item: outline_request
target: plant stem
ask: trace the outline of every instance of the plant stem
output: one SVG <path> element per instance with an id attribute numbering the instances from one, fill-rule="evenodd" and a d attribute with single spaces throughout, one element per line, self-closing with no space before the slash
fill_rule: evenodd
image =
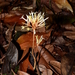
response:
<path id="1" fill-rule="evenodd" d="M 33 43 L 32 54 L 34 61 L 34 68 L 32 69 L 35 69 L 36 65 L 36 59 L 34 55 L 34 43 L 35 37 L 34 39 L 35 36 L 34 31 L 36 30 L 33 30 Z"/>
<path id="2" fill-rule="evenodd" d="M 36 68 L 38 75 L 40 75 L 40 73 L 39 69 L 36 64 L 36 59 L 34 55 L 34 46 L 35 34 L 35 30 L 33 30 L 33 45 L 32 50 L 32 54 L 34 61 L 34 68 L 32 69 L 35 69 Z"/>
<path id="3" fill-rule="evenodd" d="M 34 37 L 35 33 L 34 35 L 34 29 L 33 31 L 33 43 L 32 54 L 34 54 Z"/>

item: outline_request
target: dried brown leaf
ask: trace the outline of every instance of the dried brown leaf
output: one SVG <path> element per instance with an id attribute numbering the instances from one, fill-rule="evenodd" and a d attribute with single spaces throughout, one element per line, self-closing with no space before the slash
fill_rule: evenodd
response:
<path id="1" fill-rule="evenodd" d="M 5 1 L 0 3 L 0 7 L 8 6 L 10 3 Z"/>
<path id="2" fill-rule="evenodd" d="M 20 19 L 22 15 L 19 15 L 11 14 L 7 16 L 4 18 L 4 23 L 6 23 L 12 25 L 15 23 L 19 24 L 17 25 L 22 25 L 23 22 L 26 22 L 24 20 Z"/>
<path id="3" fill-rule="evenodd" d="M 39 68 L 42 73 L 42 75 L 52 75 L 54 73 L 49 69 L 48 69 L 43 65 L 39 65 Z"/>
<path id="4" fill-rule="evenodd" d="M 60 63 L 59 62 L 55 62 L 56 60 L 51 53 L 48 52 L 47 50 L 45 50 L 44 48 L 41 48 L 40 46 L 38 46 L 38 50 L 43 58 L 43 60 L 45 60 L 45 63 L 44 64 L 45 65 L 45 63 L 47 63 L 54 67 L 53 68 L 55 68 L 56 71 L 57 71 L 59 74 L 61 74 L 61 70 L 60 70 Z M 48 67 L 53 70 L 51 67 L 49 67 L 49 65 L 47 65 Z M 54 62 L 54 65 L 53 64 L 52 62 Z M 54 66 L 55 64 L 56 66 Z M 58 63 L 56 64 L 56 63 Z M 58 64 L 58 65 L 57 65 Z"/>
<path id="5" fill-rule="evenodd" d="M 59 74 L 61 74 L 61 63 L 57 61 L 51 61 L 50 64 L 51 65 L 56 69 Z"/>
<path id="6" fill-rule="evenodd" d="M 26 50 L 24 50 L 21 58 L 18 62 L 18 63 L 21 62 L 22 59 L 26 56 L 29 51 L 29 48 L 26 48 Z"/>
<path id="7" fill-rule="evenodd" d="M 62 34 L 65 36 L 70 39 L 75 40 L 75 31 L 66 31 Z"/>
<path id="8" fill-rule="evenodd" d="M 60 70 L 61 67 L 61 63 L 57 61 L 51 61 L 50 64 L 59 68 Z"/>
<path id="9" fill-rule="evenodd" d="M 48 51 L 52 53 L 54 49 L 53 45 L 48 44 L 48 45 L 45 46 L 45 47 Z"/>
<path id="10" fill-rule="evenodd" d="M 46 61 L 42 56 L 40 56 L 39 63 L 39 65 L 43 65 L 48 69 L 50 69 L 50 67 Z"/>
<path id="11" fill-rule="evenodd" d="M 27 48 L 32 47 L 33 39 L 33 33 L 31 32 L 26 33 L 28 34 L 24 34 L 17 39 L 17 41 L 20 45 L 21 49 L 24 50 Z M 38 36 L 38 40 L 41 36 L 42 34 L 44 39 L 42 42 L 41 41 L 41 45 L 44 41 L 45 40 L 47 40 L 49 38 L 51 31 L 47 33 L 40 32 L 42 33 L 36 33 L 35 37 L 37 34 Z M 34 47 L 36 47 L 37 46 L 36 41 L 36 36 L 34 39 Z"/>
<path id="12" fill-rule="evenodd" d="M 61 11 L 62 9 L 66 9 L 73 13 L 73 10 L 71 6 L 67 0 L 60 0 L 62 1 L 56 0 L 51 0 L 53 1 L 45 0 L 41 0 L 41 3 L 45 4 L 48 8 L 51 8 L 51 6 L 56 13 L 57 13 Z"/>
<path id="13" fill-rule="evenodd" d="M 31 75 L 27 73 L 22 71 L 18 71 L 18 75 Z"/>
<path id="14" fill-rule="evenodd" d="M 27 72 L 28 68 L 29 69 L 33 71 L 33 68 L 30 62 L 29 61 L 29 56 L 22 62 L 21 62 L 20 66 L 20 70 L 26 72 Z"/>
<path id="15" fill-rule="evenodd" d="M 37 47 L 39 52 L 40 52 L 42 56 L 46 61 L 48 63 L 51 61 L 55 61 L 56 60 L 52 55 L 52 54 L 48 52 L 48 51 L 43 48 L 39 46 Z"/>
<path id="16" fill-rule="evenodd" d="M 73 13 L 73 10 L 71 6 L 67 0 L 60 0 L 62 1 L 57 0 L 53 0 L 57 6 L 58 8 L 63 9 L 65 8 Z"/>

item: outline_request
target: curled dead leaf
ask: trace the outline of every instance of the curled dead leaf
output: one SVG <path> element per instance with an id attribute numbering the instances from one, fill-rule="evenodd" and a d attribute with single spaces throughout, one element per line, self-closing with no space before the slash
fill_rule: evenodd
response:
<path id="1" fill-rule="evenodd" d="M 68 1 L 69 0 L 60 0 L 62 1 L 57 0 L 53 0 L 58 7 L 58 8 L 63 9 L 65 8 L 73 13 L 73 10 L 71 6 Z"/>

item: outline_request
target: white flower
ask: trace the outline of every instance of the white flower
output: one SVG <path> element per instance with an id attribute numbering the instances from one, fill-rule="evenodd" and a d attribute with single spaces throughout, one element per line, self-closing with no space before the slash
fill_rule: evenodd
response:
<path id="1" fill-rule="evenodd" d="M 31 12 L 31 13 L 28 14 L 30 15 L 26 15 L 27 19 L 24 18 L 24 14 L 21 18 L 21 19 L 25 20 L 25 25 L 29 26 L 30 28 L 31 26 L 34 32 L 35 35 L 35 29 L 40 28 L 44 26 L 45 26 L 45 20 L 49 19 L 48 18 L 48 17 L 44 19 L 44 12 L 42 15 L 40 11 L 40 13 L 35 12 Z"/>
<path id="2" fill-rule="evenodd" d="M 43 35 L 39 38 L 41 39 L 38 39 L 38 35 L 36 35 L 36 42 L 37 46 L 41 43 L 44 38 L 43 39 Z"/>

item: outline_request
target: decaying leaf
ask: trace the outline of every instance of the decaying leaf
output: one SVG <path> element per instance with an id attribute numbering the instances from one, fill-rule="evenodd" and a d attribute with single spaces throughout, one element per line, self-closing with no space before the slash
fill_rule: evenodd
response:
<path id="1" fill-rule="evenodd" d="M 20 70 L 25 71 L 23 72 L 28 72 L 28 70 L 29 70 L 33 71 L 33 67 L 29 61 L 29 54 L 27 58 L 26 56 L 26 59 L 22 62 L 21 62 L 20 66 Z"/>
<path id="2" fill-rule="evenodd" d="M 5 2 L 1 2 L 0 5 L 0 7 L 5 7 L 9 5 L 11 3 L 7 2 L 3 1 Z"/>
<path id="3" fill-rule="evenodd" d="M 18 75 L 31 75 L 27 73 L 22 71 L 18 71 Z"/>
<path id="4" fill-rule="evenodd" d="M 26 48 L 27 46 L 27 48 L 32 47 L 33 37 L 33 33 L 31 32 L 26 33 L 28 34 L 24 34 L 17 39 L 18 44 L 19 43 L 22 50 L 25 50 Z M 43 32 L 39 33 L 35 33 L 37 34 L 34 36 L 38 35 L 38 38 L 42 37 L 40 36 L 43 35 L 43 38 L 47 40 L 49 38 L 51 31 L 47 33 L 41 33 Z M 36 41 L 36 37 L 35 36 L 34 43 L 35 48 L 37 46 Z M 43 39 L 43 41 L 44 41 L 44 40 Z M 42 42 L 41 41 L 41 43 L 42 43 Z"/>
<path id="5" fill-rule="evenodd" d="M 10 44 L 7 51 L 5 55 L 3 67 L 2 65 L 2 72 L 3 74 L 7 74 L 10 75 L 11 68 L 14 68 L 14 65 L 15 67 L 18 61 L 18 50 L 16 46 L 15 46 L 13 42 L 10 42 Z"/>
<path id="6" fill-rule="evenodd" d="M 43 58 L 44 58 L 46 62 L 54 67 L 59 74 L 61 74 L 60 67 L 60 62 L 59 65 L 57 67 L 52 65 L 52 64 L 55 64 L 50 62 L 55 62 L 56 60 L 53 56 L 53 55 L 43 48 L 42 49 L 39 45 L 38 47 L 38 50 L 41 54 Z"/>
<path id="7" fill-rule="evenodd" d="M 54 61 L 56 59 L 51 55 L 53 54 L 51 54 L 46 50 L 43 48 L 39 46 L 38 45 L 38 50 L 46 61 L 48 64 L 50 61 Z"/>
<path id="8" fill-rule="evenodd" d="M 9 15 L 7 15 L 4 19 L 4 23 L 6 23 L 12 25 L 15 23 L 19 24 L 17 25 L 22 25 L 22 21 L 23 22 L 25 21 L 20 19 L 20 17 L 23 15 L 19 15 L 11 14 Z"/>
<path id="9" fill-rule="evenodd" d="M 41 0 L 41 3 L 45 5 L 54 12 L 56 12 L 54 13 L 58 12 L 56 13 L 61 12 L 62 9 L 66 9 L 70 11 L 72 14 L 73 12 L 73 11 L 72 7 L 67 0 L 63 0 L 59 1 L 60 0 L 54 0 L 48 1 L 50 0 Z"/>
<path id="10" fill-rule="evenodd" d="M 60 0 L 62 1 L 57 0 L 53 0 L 57 6 L 61 9 L 67 8 L 66 9 L 71 11 L 73 14 L 73 10 L 71 6 L 67 0 Z"/>
<path id="11" fill-rule="evenodd" d="M 43 65 L 39 65 L 40 71 L 43 73 L 40 75 L 52 75 L 54 73 L 49 69 L 48 69 Z"/>
<path id="12" fill-rule="evenodd" d="M 66 31 L 62 34 L 65 36 L 70 39 L 75 40 L 75 31 Z"/>
<path id="13" fill-rule="evenodd" d="M 75 60 L 75 53 L 70 53 L 68 54 L 67 54 L 62 57 L 61 64 L 61 69 L 62 75 L 69 75 L 67 74 L 71 75 L 73 75 L 71 74 L 75 72 L 75 62 L 74 64 Z"/>

